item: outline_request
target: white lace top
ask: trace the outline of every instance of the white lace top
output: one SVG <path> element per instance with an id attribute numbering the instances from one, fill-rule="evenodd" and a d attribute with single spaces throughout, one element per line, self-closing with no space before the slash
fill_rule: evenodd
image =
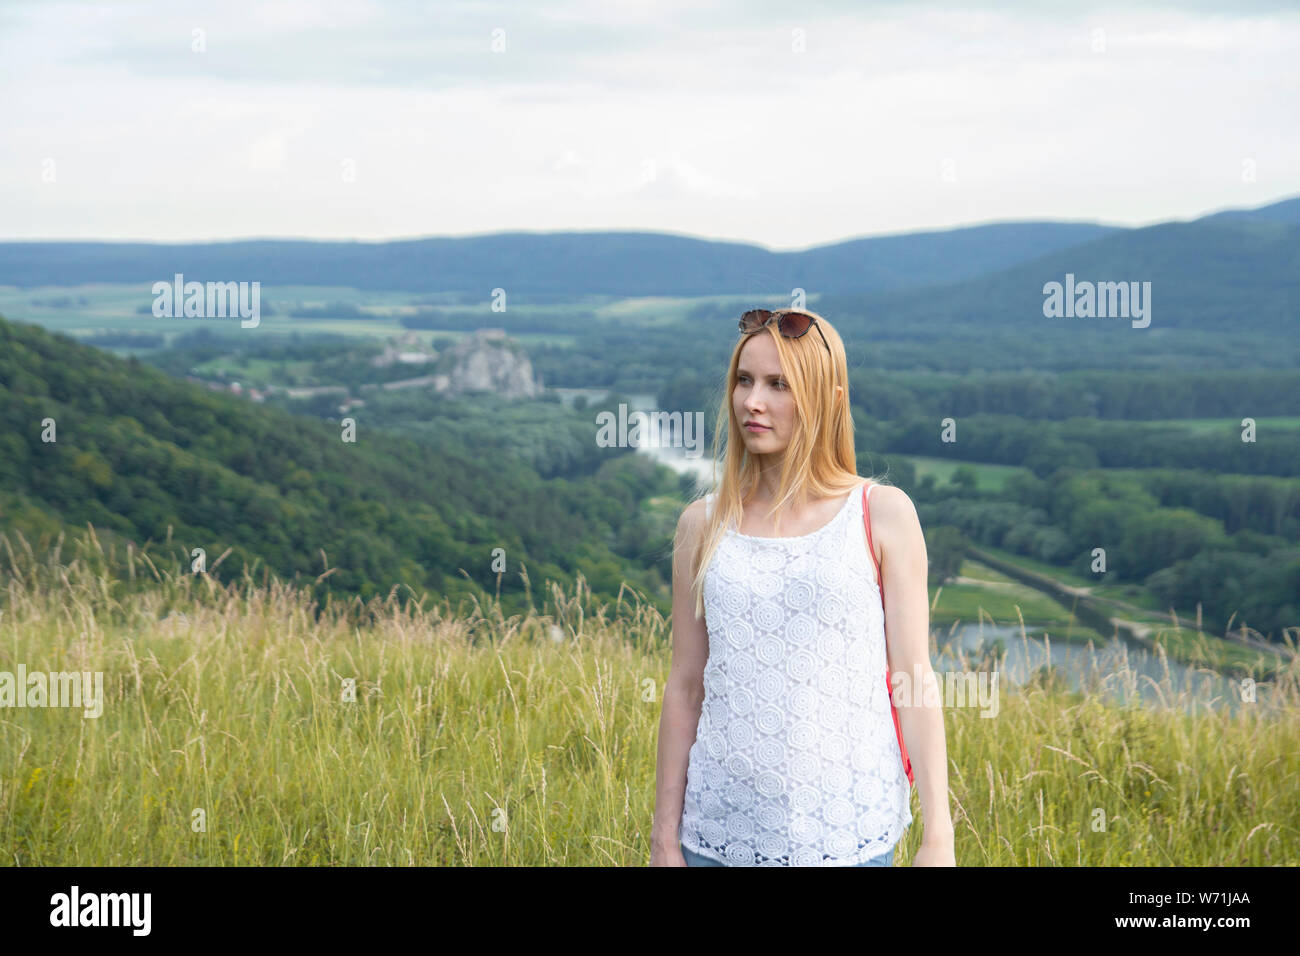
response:
<path id="1" fill-rule="evenodd" d="M 810 534 L 792 537 L 753 537 L 727 528 L 706 571 L 703 595 L 709 652 L 704 674 L 705 693 L 695 741 L 690 750 L 679 839 L 689 850 L 734 866 L 848 866 L 864 862 L 893 848 L 911 821 L 910 788 L 902 763 L 888 693 L 883 608 L 863 525 L 862 492 L 858 487 L 828 524 Z"/>

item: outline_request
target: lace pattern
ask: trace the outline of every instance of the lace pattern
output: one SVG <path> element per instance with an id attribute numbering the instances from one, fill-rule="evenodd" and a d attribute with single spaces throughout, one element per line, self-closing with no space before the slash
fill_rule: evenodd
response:
<path id="1" fill-rule="evenodd" d="M 893 847 L 911 822 L 910 787 L 903 768 L 887 690 L 883 607 L 863 529 L 862 492 L 858 487 L 828 524 L 807 535 L 766 539 L 727 529 L 705 573 L 704 602 L 709 654 L 704 673 L 705 694 L 695 740 L 690 750 L 680 834 L 682 843 L 692 851 L 734 866 L 847 866 L 865 862 Z"/>

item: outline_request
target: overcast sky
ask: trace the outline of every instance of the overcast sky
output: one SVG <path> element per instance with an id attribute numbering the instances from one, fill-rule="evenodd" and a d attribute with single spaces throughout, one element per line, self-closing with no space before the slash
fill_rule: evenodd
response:
<path id="1" fill-rule="evenodd" d="M 1134 226 L 1300 195 L 1300 14 L 1295 4 L 1242 2 L 1117 5 L 1048 2 L 951 4 L 736 0 L 535 0 L 529 3 L 227 0 L 96 3 L 0 2 L 0 238 L 196 239 L 257 237 L 388 238 L 527 230 L 646 230 L 798 248 L 860 236 L 1018 219 L 1092 220 Z"/>

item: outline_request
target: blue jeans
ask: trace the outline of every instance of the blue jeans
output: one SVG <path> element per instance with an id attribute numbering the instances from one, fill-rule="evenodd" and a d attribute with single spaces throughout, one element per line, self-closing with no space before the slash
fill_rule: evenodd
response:
<path id="1" fill-rule="evenodd" d="M 681 844 L 681 850 L 688 867 L 717 866 L 727 866 L 723 863 L 698 854 Z M 891 866 L 895 847 L 891 847 L 890 849 L 881 854 L 862 863 L 853 866 L 877 866 L 886 867 Z"/>

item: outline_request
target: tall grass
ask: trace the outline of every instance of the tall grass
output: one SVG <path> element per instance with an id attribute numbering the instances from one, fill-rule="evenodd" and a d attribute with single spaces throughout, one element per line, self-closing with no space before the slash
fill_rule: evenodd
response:
<path id="1" fill-rule="evenodd" d="M 25 541 L 0 537 L 0 669 L 103 671 L 106 701 L 99 719 L 65 708 L 0 709 L 0 852 L 10 865 L 639 865 L 648 861 L 660 699 L 670 660 L 670 627 L 657 610 L 627 591 L 612 605 L 597 605 L 581 578 L 570 594 L 550 584 L 541 609 L 507 618 L 494 600 L 427 607 L 392 593 L 384 600 L 314 603 L 306 592 L 271 578 L 227 582 L 131 560 L 131 571 L 153 581 L 144 591 L 113 577 L 91 530 L 65 563 L 59 547 L 37 557 Z M 1176 708 L 1118 707 L 1043 680 L 1017 688 L 1002 687 L 998 717 L 983 719 L 974 707 L 945 710 L 957 862 L 969 865 L 1296 865 L 1300 799 L 1300 694 L 1294 665 L 1269 689 L 1277 709 L 1187 714 Z M 922 835 L 919 802 L 913 792 L 914 824 L 898 848 L 896 864 L 909 863 Z M 342 699 L 348 678 L 355 680 L 355 702 Z"/>

